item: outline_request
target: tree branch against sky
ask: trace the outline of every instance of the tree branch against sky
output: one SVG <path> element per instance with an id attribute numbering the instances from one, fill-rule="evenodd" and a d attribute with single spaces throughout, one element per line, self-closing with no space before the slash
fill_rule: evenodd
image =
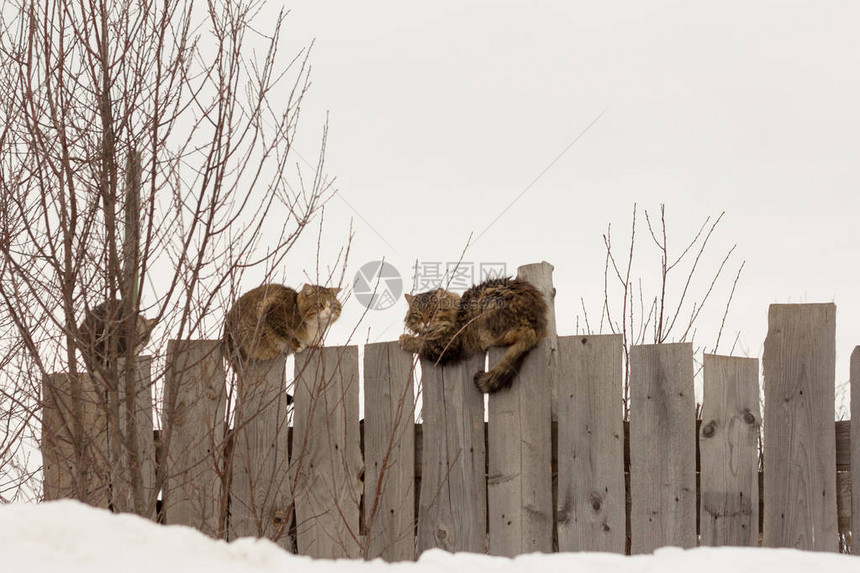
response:
<path id="1" fill-rule="evenodd" d="M 309 87 L 308 49 L 287 55 L 278 51 L 285 25 L 285 12 L 264 21 L 257 17 L 260 3 L 228 0 L 208 3 L 175 0 L 153 3 L 49 1 L 4 3 L 0 47 L 0 112 L 4 121 L 0 136 L 0 222 L 0 350 L 2 402 L 12 413 L 6 438 L 34 437 L 42 382 L 52 372 L 68 372 L 73 406 L 80 415 L 81 401 L 78 325 L 89 308 L 110 300 L 110 319 L 133 340 L 136 315 L 157 318 L 156 339 L 219 337 L 224 307 L 235 298 L 243 275 L 250 271 L 258 283 L 272 277 L 300 235 L 330 195 L 330 180 L 324 175 L 325 128 L 317 161 L 303 176 L 292 154 L 303 102 Z M 118 396 L 138 393 L 132 365 L 109 359 L 98 374 L 107 386 L 104 405 L 123 455 L 135 459 L 134 440 L 118 431 Z M 134 512 L 149 513 L 156 500 L 142 498 L 132 478 Z M 77 444 L 75 466 L 86 473 L 85 448 Z M 79 415 L 71 417 L 75 435 L 84 439 Z M 9 463 L 10 448 L 0 446 L 0 464 Z M 109 344 L 108 358 L 119 356 L 115 340 Z"/>

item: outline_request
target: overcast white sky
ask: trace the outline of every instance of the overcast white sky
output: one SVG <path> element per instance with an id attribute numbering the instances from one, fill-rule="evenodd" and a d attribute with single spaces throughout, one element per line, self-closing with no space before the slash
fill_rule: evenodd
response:
<path id="1" fill-rule="evenodd" d="M 341 195 L 328 205 L 321 262 L 333 262 L 352 218 L 356 232 L 347 275 L 349 281 L 363 263 L 384 258 L 398 267 L 410 290 L 413 263 L 456 261 L 471 232 L 482 233 L 524 190 L 529 189 L 466 253 L 464 262 L 505 262 L 512 275 L 521 264 L 546 260 L 554 264 L 559 334 L 574 334 L 582 296 L 595 323 L 603 297 L 603 233 L 611 221 L 615 242 L 623 254 L 634 201 L 653 212 L 666 203 L 670 246 L 677 255 L 707 216 L 726 212 L 694 288 L 703 293 L 720 258 L 735 243 L 738 249 L 710 301 L 712 314 L 701 317 L 696 343 L 712 347 L 737 264 L 746 261 L 719 350 L 727 353 L 736 332 L 741 332 L 735 354 L 760 357 L 770 302 L 837 302 L 837 383 L 847 381 L 849 352 L 860 342 L 860 194 L 860 33 L 860 3 L 708 3 L 624 2 L 371 2 L 303 0 L 291 2 L 283 50 L 294 50 L 316 39 L 311 58 L 313 86 L 305 105 L 299 153 L 311 161 L 326 111 L 330 117 L 328 168 Z M 389 310 L 369 312 L 354 340 L 394 340 L 402 330 L 405 301 Z M 285 281 L 296 286 L 315 270 L 315 237 L 307 236 L 290 259 Z M 352 297 L 328 342 L 345 343 L 363 309 Z M 639 270 L 646 292 L 656 293 L 659 278 L 653 260 L 644 258 Z M 639 227 L 638 253 L 653 252 L 644 226 Z M 581 138 L 552 163 L 581 134 Z"/>

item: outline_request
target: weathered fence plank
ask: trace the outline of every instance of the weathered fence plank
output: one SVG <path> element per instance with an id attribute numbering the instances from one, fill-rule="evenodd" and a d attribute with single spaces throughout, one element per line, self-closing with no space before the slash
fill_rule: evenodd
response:
<path id="1" fill-rule="evenodd" d="M 484 367 L 484 356 L 476 356 L 460 364 L 444 367 L 434 366 L 432 362 L 421 360 L 421 371 L 423 434 L 423 452 L 416 549 L 419 555 L 425 550 L 438 547 L 452 552 L 459 551 L 485 553 L 487 548 L 486 526 L 487 512 L 486 498 L 487 492 L 484 432 L 483 396 L 473 383 L 473 375 Z"/>
<path id="2" fill-rule="evenodd" d="M 355 345 L 342 347 L 310 348 L 296 356 L 292 477 L 296 511 L 298 550 L 300 554 L 318 558 L 356 558 L 360 556 L 359 517 L 363 467 L 360 450 L 358 416 L 359 375 L 358 349 Z"/>
<path id="3" fill-rule="evenodd" d="M 553 300 L 552 265 L 544 262 L 518 268 L 518 278 L 528 281 L 544 294 L 549 310 L 549 333 L 527 357 L 511 388 L 491 394 L 489 398 L 488 437 L 488 469 L 489 552 L 495 555 L 511 556 L 534 552 L 551 552 L 553 547 L 553 516 L 551 454 L 552 397 L 557 369 L 557 344 Z M 494 365 L 505 351 L 500 348 L 492 348 L 489 354 L 489 365 Z"/>
<path id="4" fill-rule="evenodd" d="M 245 536 L 269 538 L 282 547 L 289 548 L 291 544 L 288 534 L 292 502 L 289 479 L 288 430 L 287 397 L 285 383 L 285 357 L 281 356 L 267 361 L 250 361 L 244 365 L 238 376 L 236 409 L 233 433 L 232 476 L 229 526 L 232 539 Z"/>
<path id="5" fill-rule="evenodd" d="M 851 394 L 850 403 L 851 413 L 850 439 L 851 451 L 850 455 L 851 465 L 851 474 L 850 482 L 859 484 L 851 489 L 851 509 L 852 553 L 856 554 L 860 553 L 860 346 L 856 346 L 851 355 L 850 364 L 850 382 Z"/>
<path id="6" fill-rule="evenodd" d="M 813 304 L 791 305 L 774 304 L 769 307 L 768 329 L 763 358 L 765 405 L 764 428 L 764 504 L 763 545 L 771 547 L 793 547 L 806 550 L 838 551 L 838 529 L 836 503 L 835 446 L 834 421 L 835 415 L 835 318 L 836 308 L 834 304 Z"/>
<path id="7" fill-rule="evenodd" d="M 134 511 L 150 519 L 155 519 L 157 493 L 155 489 L 155 445 L 152 438 L 153 432 L 152 358 L 144 355 L 135 358 L 134 398 L 128 402 L 126 395 L 125 373 L 121 361 L 119 371 L 121 379 L 118 385 L 119 427 L 123 442 L 121 450 L 123 454 L 119 460 L 112 460 L 111 466 L 113 490 L 127 496 L 119 503 L 114 499 L 114 506 Z M 139 480 L 141 488 L 137 499 L 135 482 Z M 137 456 L 137 460 L 131 459 L 132 451 Z M 129 416 L 128 409 L 130 403 L 133 411 Z M 121 487 L 115 487 L 118 481 L 123 482 Z"/>
<path id="8" fill-rule="evenodd" d="M 119 399 L 120 403 L 120 427 L 127 440 L 132 436 L 136 437 L 138 459 L 136 463 L 126 456 L 126 463 L 138 466 L 139 476 L 132 476 L 132 486 L 139 477 L 142 486 L 141 499 L 133 500 L 132 506 L 143 512 L 144 517 L 155 519 L 155 503 L 158 493 L 155 489 L 155 444 L 152 440 L 152 413 L 153 407 L 152 384 L 152 356 L 138 356 L 135 360 L 135 371 L 137 375 L 135 382 L 135 395 L 133 400 L 127 402 L 124 386 L 120 385 Z M 130 417 L 125 413 L 129 403 L 133 404 L 134 411 Z M 135 428 L 134 432 L 130 432 L 129 421 L 133 421 Z"/>
<path id="9" fill-rule="evenodd" d="M 701 464 L 700 528 L 702 545 L 756 546 L 758 542 L 759 507 L 758 486 L 758 446 L 761 415 L 759 405 L 759 363 L 757 359 L 720 356 L 704 354 L 704 396 L 699 441 Z"/>
<path id="10" fill-rule="evenodd" d="M 81 415 L 80 426 L 76 428 L 76 417 L 70 377 L 66 374 L 53 374 L 47 376 L 43 383 L 42 426 L 41 450 L 43 458 L 43 488 L 45 501 L 66 498 L 76 498 L 96 507 L 108 508 L 109 502 L 109 482 L 110 474 L 108 460 L 107 422 L 104 413 L 104 398 L 96 388 L 97 384 L 89 374 L 79 374 L 80 400 L 79 406 Z"/>
<path id="11" fill-rule="evenodd" d="M 166 480 L 163 498 L 164 523 L 192 526 L 212 537 L 222 537 L 225 528 L 227 495 L 224 477 L 225 466 L 224 447 L 226 436 L 225 404 L 226 400 L 225 371 L 222 361 L 221 340 L 170 340 L 168 344 L 165 383 L 166 404 L 163 410 L 163 436 L 169 447 L 166 453 Z"/>
<path id="12" fill-rule="evenodd" d="M 626 545 L 623 408 L 621 404 L 623 371 L 623 343 L 621 335 L 558 337 L 558 343 L 561 374 L 558 378 L 558 543 L 559 551 L 596 551 L 624 553 Z"/>
<path id="13" fill-rule="evenodd" d="M 387 561 L 412 560 L 415 556 L 415 480 L 414 415 L 415 411 L 414 390 L 414 367 L 412 355 L 403 351 L 397 342 L 367 344 L 364 349 L 365 447 L 365 492 L 364 519 L 367 538 L 363 558 L 381 557 Z"/>
<path id="14" fill-rule="evenodd" d="M 631 363 L 630 479 L 631 485 L 631 554 L 649 553 L 662 546 L 671 545 L 687 548 L 696 546 L 696 479 L 695 472 L 696 434 L 693 351 L 690 343 L 632 346 L 630 357 Z"/>

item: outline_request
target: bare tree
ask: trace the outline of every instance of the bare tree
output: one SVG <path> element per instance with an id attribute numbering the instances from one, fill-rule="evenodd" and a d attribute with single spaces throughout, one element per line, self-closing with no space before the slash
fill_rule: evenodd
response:
<path id="1" fill-rule="evenodd" d="M 249 269 L 260 282 L 269 280 L 330 194 L 330 182 L 324 174 L 325 128 L 317 163 L 304 175 L 292 159 L 301 106 L 309 86 L 308 49 L 283 59 L 279 53 L 285 13 L 258 29 L 261 2 L 168 0 L 159 3 L 55 0 L 22 0 L 5 4 L 0 40 L 0 111 L 3 121 L 0 131 L 0 389 L 6 418 L 1 419 L 0 468 L 22 462 L 18 444 L 37 438 L 43 398 L 62 396 L 69 409 L 60 422 L 72 440 L 73 496 L 93 501 L 85 485 L 98 467 L 85 411 L 93 408 L 106 418 L 113 509 L 153 515 L 158 491 L 166 478 L 163 461 L 170 442 L 170 428 L 164 430 L 159 445 L 162 463 L 154 492 L 142 488 L 139 443 L 133 421 L 136 397 L 153 389 L 140 386 L 134 360 L 122 360 L 121 339 L 129 349 L 142 342 L 136 325 L 141 314 L 158 319 L 155 340 L 219 337 L 224 307 L 236 297 L 241 275 Z M 105 301 L 109 310 L 105 356 L 83 356 L 96 367 L 87 377 L 78 354 L 93 351 L 81 347 L 80 321 L 96 305 Z M 16 483 L 0 483 L 1 496 L 33 478 L 23 468 Z M 176 406 L 167 395 L 162 406 L 168 412 Z"/>
<path id="2" fill-rule="evenodd" d="M 633 208 L 629 246 L 621 257 L 613 250 L 611 223 L 603 237 L 606 252 L 604 274 L 604 293 L 599 322 L 593 330 L 584 300 L 581 300 L 585 331 L 591 333 L 609 332 L 622 335 L 625 363 L 624 395 L 625 417 L 629 416 L 629 352 L 632 345 L 672 342 L 694 342 L 702 310 L 708 304 L 723 273 L 735 253 L 736 245 L 731 246 L 713 267 L 703 270 L 703 263 L 713 234 L 725 214 L 721 213 L 715 218 L 708 216 L 690 241 L 680 243 L 681 247 L 677 252 L 670 249 L 666 220 L 665 205 L 660 204 L 659 221 L 655 220 L 648 211 L 644 209 L 647 231 L 653 251 L 644 255 L 636 250 L 638 205 L 634 204 Z M 719 347 L 725 323 L 745 261 L 739 264 L 725 302 L 720 328 L 713 330 L 714 342 L 709 351 L 716 352 Z M 658 263 L 657 270 L 638 277 L 634 274 L 634 262 L 649 256 Z M 698 277 L 705 274 L 704 283 Z"/>

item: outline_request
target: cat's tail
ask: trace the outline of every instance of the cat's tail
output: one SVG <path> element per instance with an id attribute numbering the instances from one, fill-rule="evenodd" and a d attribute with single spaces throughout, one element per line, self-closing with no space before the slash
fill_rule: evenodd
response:
<path id="1" fill-rule="evenodd" d="M 482 371 L 475 374 L 474 381 L 478 388 L 485 393 L 490 393 L 500 390 L 509 386 L 518 372 L 526 356 L 538 343 L 540 338 L 534 328 L 526 327 L 520 327 L 513 334 L 514 342 L 509 346 L 499 362 L 487 372 Z"/>

